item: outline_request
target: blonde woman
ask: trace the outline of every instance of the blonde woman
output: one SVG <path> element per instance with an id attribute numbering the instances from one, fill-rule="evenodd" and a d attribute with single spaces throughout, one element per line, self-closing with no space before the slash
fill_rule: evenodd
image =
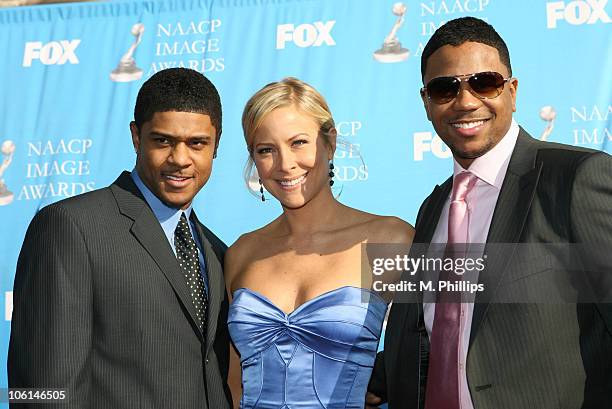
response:
<path id="1" fill-rule="evenodd" d="M 282 205 L 282 214 L 268 225 L 240 237 L 228 251 L 225 258 L 226 285 L 232 297 L 228 323 L 233 342 L 239 354 L 231 360 L 230 381 L 235 402 L 243 408 L 272 408 L 363 407 L 366 389 L 371 373 L 387 304 L 369 289 L 371 284 L 361 274 L 361 244 L 366 243 L 392 243 L 410 245 L 414 234 L 412 226 L 397 218 L 379 216 L 348 207 L 337 200 L 332 193 L 333 161 L 337 134 L 331 113 L 325 100 L 314 88 L 294 77 L 262 87 L 246 104 L 242 120 L 245 139 L 262 187 Z"/>

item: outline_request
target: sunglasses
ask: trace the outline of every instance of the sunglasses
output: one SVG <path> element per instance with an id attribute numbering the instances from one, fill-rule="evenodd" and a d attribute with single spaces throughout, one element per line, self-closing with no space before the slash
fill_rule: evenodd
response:
<path id="1" fill-rule="evenodd" d="M 481 72 L 477 73 L 449 77 L 438 77 L 431 80 L 421 89 L 421 93 L 427 95 L 428 99 L 437 104 L 445 104 L 457 97 L 461 89 L 461 83 L 466 81 L 469 86 L 468 89 L 472 95 L 480 99 L 490 99 L 495 98 L 501 94 L 505 85 L 513 77 L 505 78 L 498 72 Z"/>

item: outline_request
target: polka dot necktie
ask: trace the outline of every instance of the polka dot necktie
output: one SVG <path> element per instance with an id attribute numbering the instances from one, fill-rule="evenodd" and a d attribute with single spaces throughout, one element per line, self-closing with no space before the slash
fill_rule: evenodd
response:
<path id="1" fill-rule="evenodd" d="M 175 230 L 174 237 L 177 258 L 182 272 L 186 281 L 187 287 L 195 307 L 197 324 L 204 334 L 206 333 L 206 315 L 208 302 L 201 273 L 197 247 L 190 230 L 185 214 L 182 212 L 180 220 Z"/>

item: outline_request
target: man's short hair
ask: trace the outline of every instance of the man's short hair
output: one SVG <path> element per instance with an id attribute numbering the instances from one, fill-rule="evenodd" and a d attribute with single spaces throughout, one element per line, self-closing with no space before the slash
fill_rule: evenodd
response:
<path id="1" fill-rule="evenodd" d="M 194 70 L 185 68 L 172 68 L 157 72 L 144 83 L 138 93 L 134 111 L 134 121 L 139 131 L 145 122 L 150 121 L 156 112 L 186 112 L 204 114 L 210 116 L 211 124 L 216 128 L 218 142 L 222 128 L 222 114 L 220 97 L 217 90 L 210 80 L 200 73 Z"/>
<path id="2" fill-rule="evenodd" d="M 506 43 L 491 25 L 484 21 L 474 17 L 462 17 L 447 22 L 436 30 L 424 48 L 421 58 L 421 70 L 422 78 L 424 78 L 427 66 L 428 58 L 436 51 L 440 48 L 446 45 L 458 46 L 466 42 L 475 42 L 484 44 L 497 49 L 501 61 L 507 68 L 511 77 L 512 73 L 509 52 Z"/>

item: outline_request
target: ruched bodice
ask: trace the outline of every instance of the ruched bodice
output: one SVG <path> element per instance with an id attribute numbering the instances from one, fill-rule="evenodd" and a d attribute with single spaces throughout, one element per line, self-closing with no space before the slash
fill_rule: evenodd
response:
<path id="1" fill-rule="evenodd" d="M 229 312 L 228 324 L 231 337 L 241 356 L 243 391 L 241 408 L 363 408 L 366 390 L 373 366 L 387 305 L 382 299 L 370 291 L 356 287 L 346 286 L 325 293 L 308 301 L 289 314 L 285 313 L 263 295 L 245 288 L 235 290 Z"/>

